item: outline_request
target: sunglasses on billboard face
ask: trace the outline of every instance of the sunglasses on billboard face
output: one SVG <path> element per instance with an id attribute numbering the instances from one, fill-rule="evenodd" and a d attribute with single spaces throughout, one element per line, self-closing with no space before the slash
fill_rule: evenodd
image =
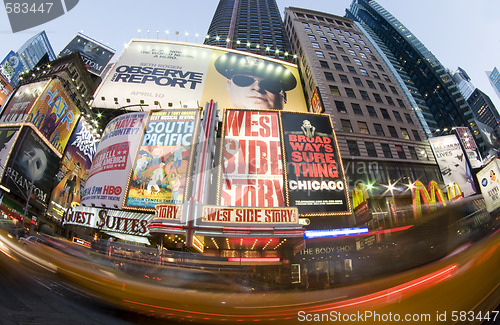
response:
<path id="1" fill-rule="evenodd" d="M 246 75 L 234 75 L 231 79 L 235 85 L 239 86 L 240 87 L 248 87 L 252 85 L 256 82 L 258 82 L 259 86 L 260 87 L 274 94 L 278 94 L 281 90 L 281 87 L 276 83 Z"/>

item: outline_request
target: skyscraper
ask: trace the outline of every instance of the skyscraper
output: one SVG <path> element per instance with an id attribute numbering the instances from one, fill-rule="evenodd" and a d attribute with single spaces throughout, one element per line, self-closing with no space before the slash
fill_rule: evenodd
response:
<path id="1" fill-rule="evenodd" d="M 21 46 L 17 52 L 19 58 L 23 64 L 26 71 L 33 69 L 43 56 L 47 54 L 48 56 L 48 60 L 51 61 L 56 60 L 56 56 L 44 30 L 28 40 Z"/>
<path id="2" fill-rule="evenodd" d="M 293 57 L 289 52 L 289 43 L 284 31 L 283 23 L 275 0 L 220 0 L 207 33 L 204 44 L 212 45 L 246 51 L 275 58 L 289 60 Z"/>
<path id="3" fill-rule="evenodd" d="M 498 97 L 500 98 L 500 75 L 499 71 L 496 67 L 492 70 L 494 71 L 488 71 L 487 74 L 488 78 L 494 89 Z"/>
<path id="4" fill-rule="evenodd" d="M 474 115 L 448 72 L 431 52 L 416 38 L 414 34 L 392 15 L 374 0 L 354 0 L 347 12 L 346 16 L 361 23 L 362 26 L 379 46 L 399 74 L 412 95 L 414 103 L 417 105 L 414 109 L 421 112 L 420 117 L 423 124 L 428 126 L 427 133 L 446 128 L 450 129 L 455 126 L 468 126 L 474 131 L 478 129 L 474 122 Z M 478 136 L 475 141 L 481 141 Z"/>

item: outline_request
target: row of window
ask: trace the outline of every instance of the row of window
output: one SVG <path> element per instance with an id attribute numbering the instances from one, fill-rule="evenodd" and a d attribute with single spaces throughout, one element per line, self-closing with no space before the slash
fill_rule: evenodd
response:
<path id="1" fill-rule="evenodd" d="M 368 92 L 363 90 L 359 90 L 360 97 L 357 96 L 354 89 L 352 88 L 345 87 L 344 90 L 347 97 L 351 98 L 356 99 L 360 98 L 367 101 L 372 101 Z M 339 87 L 335 85 L 329 85 L 330 95 L 337 97 L 342 97 L 343 95 L 341 92 Z M 384 102 L 380 94 L 376 93 L 372 93 L 372 96 L 375 102 L 383 104 Z M 385 100 L 389 106 L 396 106 L 394 101 L 392 97 L 385 95 Z M 398 103 L 399 107 L 406 109 L 406 106 L 402 99 L 396 98 L 396 100 Z M 340 101 L 340 106 L 337 106 L 337 110 L 342 113 L 347 113 L 343 110 L 343 106 Z M 341 82 L 346 83 L 346 76 L 342 75 L 339 75 Z"/>
<path id="2" fill-rule="evenodd" d="M 339 20 L 329 19 L 331 18 L 326 17 L 310 15 L 311 14 L 306 14 L 295 12 L 297 13 L 295 13 L 298 18 L 303 18 L 320 21 L 323 22 L 327 22 L 331 24 L 336 24 L 339 26 L 344 26 L 348 28 L 352 28 L 351 24 L 347 22 L 343 22 Z M 312 23 L 313 27 L 319 29 L 322 27 L 318 24 L 316 24 Z M 310 24 L 306 22 L 302 22 L 304 26 L 308 27 L 311 25 Z M 328 26 L 323 26 L 326 30 L 330 30 L 332 29 Z M 340 31 L 339 29 L 334 29 L 337 31 L 341 32 Z M 347 30 L 346 33 L 350 33 Z"/>
<path id="3" fill-rule="evenodd" d="M 359 130 L 359 133 L 364 134 L 372 134 L 368 126 L 368 123 L 363 121 L 357 121 L 357 125 Z M 342 119 L 341 120 L 342 131 L 345 132 L 353 133 L 354 131 L 353 127 L 350 120 Z M 382 125 L 377 123 L 373 123 L 373 129 L 375 130 L 375 134 L 381 136 L 385 136 L 386 133 Z M 390 124 L 387 128 L 391 137 L 396 138 L 400 138 L 395 127 Z M 400 131 L 403 138 L 407 140 L 412 140 L 408 131 L 406 128 L 400 128 Z M 417 130 L 411 130 L 414 140 L 421 141 L 421 138 Z"/>
<path id="4" fill-rule="evenodd" d="M 361 156 L 358 144 L 358 142 L 353 140 L 347 140 L 348 149 L 351 156 Z M 365 148 L 369 157 L 379 157 L 376 149 L 376 144 L 372 142 L 364 142 Z M 390 145 L 386 143 L 380 143 L 384 159 L 385 158 L 394 158 Z M 400 145 L 394 144 L 394 149 L 397 154 L 399 159 L 408 159 L 403 147 Z M 416 147 L 408 146 L 408 150 L 410 154 L 410 158 L 413 160 L 419 160 L 419 156 L 415 148 Z M 426 152 L 422 149 L 421 151 Z M 425 153 L 423 156 L 426 157 Z"/>

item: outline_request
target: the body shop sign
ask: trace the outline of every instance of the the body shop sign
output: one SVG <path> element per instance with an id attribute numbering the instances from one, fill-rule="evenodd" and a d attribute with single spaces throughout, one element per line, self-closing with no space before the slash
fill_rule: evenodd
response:
<path id="1" fill-rule="evenodd" d="M 136 213 L 118 210 L 113 210 L 82 206 L 78 206 L 67 210 L 67 211 L 63 219 L 63 225 L 74 225 L 97 229 L 104 231 L 108 231 L 141 236 L 146 236 L 150 234 L 147 226 L 154 217 L 152 214 Z"/>

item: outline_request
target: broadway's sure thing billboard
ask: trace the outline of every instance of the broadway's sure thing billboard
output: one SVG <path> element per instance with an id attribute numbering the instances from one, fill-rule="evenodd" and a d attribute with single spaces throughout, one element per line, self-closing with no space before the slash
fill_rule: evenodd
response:
<path id="1" fill-rule="evenodd" d="M 104 205 L 117 208 L 121 206 L 128 180 L 129 172 L 132 167 L 133 160 L 148 113 L 146 112 L 135 112 L 121 115 L 109 122 L 104 131 L 93 160 L 89 176 L 82 197 L 82 204 L 89 205 L 94 204 L 98 206 Z"/>
<path id="2" fill-rule="evenodd" d="M 220 154 L 220 165 L 217 204 L 224 206 L 280 207 L 287 206 L 297 206 L 300 216 L 319 216 L 346 215 L 351 213 L 345 177 L 330 117 L 325 115 L 272 111 L 250 110 L 237 110 L 227 109 L 225 115 L 222 132 L 223 136 Z"/>
<path id="3" fill-rule="evenodd" d="M 446 185 L 457 183 L 465 197 L 476 193 L 470 166 L 469 165 L 458 139 L 455 135 L 448 135 L 434 138 L 429 138 L 430 143 L 443 178 L 443 180 Z"/>
<path id="4" fill-rule="evenodd" d="M 97 75 L 101 76 L 105 68 L 115 53 L 114 49 L 109 48 L 90 38 L 80 33 L 78 33 L 64 48 L 59 54 L 59 57 L 65 56 L 75 52 L 79 53 L 88 71 Z"/>
<path id="5" fill-rule="evenodd" d="M 145 109 L 196 107 L 202 106 L 211 99 L 218 103 L 218 107 L 272 109 L 307 112 L 297 66 L 286 62 L 242 52 L 203 45 L 198 45 L 167 41 L 141 40 L 132 40 L 107 75 L 96 92 L 92 107 L 118 108 L 122 106 L 142 104 Z"/>
<path id="6" fill-rule="evenodd" d="M 171 109 L 169 110 L 155 110 L 151 111 L 131 170 L 124 203 L 124 208 L 139 209 L 154 212 L 157 204 L 166 203 L 179 204 L 183 203 L 188 189 L 188 180 L 191 173 L 194 141 L 198 127 L 199 115 L 199 109 Z"/>

